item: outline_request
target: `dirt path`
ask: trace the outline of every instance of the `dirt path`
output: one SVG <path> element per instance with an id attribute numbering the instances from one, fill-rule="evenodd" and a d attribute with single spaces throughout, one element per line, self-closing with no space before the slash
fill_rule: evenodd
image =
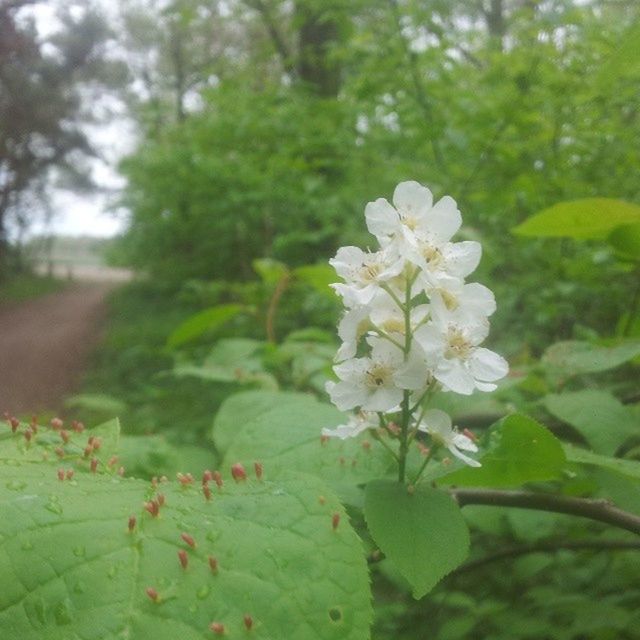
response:
<path id="1" fill-rule="evenodd" d="M 101 283 L 97 284 L 75 284 L 62 291 L 29 301 L 0 307 L 0 416 L 5 410 L 15 415 L 60 409 L 63 397 L 75 391 L 87 362 L 87 358 L 99 339 L 105 310 L 105 295 L 115 285 Z"/>

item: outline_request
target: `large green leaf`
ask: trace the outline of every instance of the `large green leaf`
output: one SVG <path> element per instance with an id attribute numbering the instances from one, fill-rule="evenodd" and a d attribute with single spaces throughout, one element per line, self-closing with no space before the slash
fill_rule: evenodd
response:
<path id="1" fill-rule="evenodd" d="M 640 222 L 640 206 L 620 200 L 605 198 L 587 198 L 578 200 L 559 203 L 532 216 L 513 229 L 513 233 L 524 236 L 555 237 L 568 237 L 578 239 L 604 239 L 618 225 Z"/>
<path id="2" fill-rule="evenodd" d="M 640 354 L 640 340 L 634 339 L 619 341 L 610 345 L 599 345 L 581 341 L 566 341 L 557 343 L 548 348 L 543 355 L 542 364 L 554 377 L 565 378 L 577 375 L 606 371 L 617 367 L 631 360 Z"/>
<path id="3" fill-rule="evenodd" d="M 608 455 L 613 455 L 623 442 L 631 436 L 640 436 L 640 421 L 634 412 L 623 404 L 610 393 L 600 390 L 583 390 L 547 396 L 543 399 L 545 407 L 556 417 L 572 426 L 583 435 L 594 451 Z"/>
<path id="4" fill-rule="evenodd" d="M 185 486 L 171 482 L 161 483 L 157 490 L 144 481 L 109 475 L 76 473 L 73 479 L 58 480 L 56 464 L 33 462 L 19 455 L 0 467 L 0 627 L 3 639 L 38 640 L 149 640 L 203 640 L 214 637 L 209 625 L 214 622 L 224 625 L 225 637 L 332 639 L 367 640 L 371 613 L 367 570 L 360 542 L 335 496 L 315 478 L 296 474 L 273 481 L 253 476 L 236 483 L 228 476 L 219 490 L 212 481 L 212 499 L 206 500 L 199 482 Z M 157 518 L 144 509 L 144 503 L 156 498 L 158 490 L 165 497 Z M 254 626 L 249 633 L 244 622 L 250 615 Z M 217 560 L 216 571 L 212 571 L 209 558 Z M 178 554 L 183 554 L 187 565 L 183 568 Z"/>
<path id="5" fill-rule="evenodd" d="M 265 473 L 271 478 L 289 470 L 298 470 L 321 477 L 337 491 L 342 498 L 351 501 L 354 497 L 353 488 L 357 485 L 385 475 L 394 462 L 388 452 L 374 442 L 367 442 L 366 434 L 360 438 L 341 440 L 333 438 L 326 440 L 321 439 L 322 427 L 333 427 L 345 422 L 346 417 L 330 405 L 320 403 L 311 396 L 304 394 L 282 393 L 276 405 L 240 425 L 231 439 L 224 435 L 222 440 L 229 443 L 223 458 L 223 466 L 227 468 L 239 461 L 248 464 L 258 461 L 264 464 Z M 214 429 L 214 443 L 217 435 Z"/>
<path id="6" fill-rule="evenodd" d="M 170 348 L 175 348 L 184 344 L 201 336 L 206 332 L 213 331 L 221 327 L 235 317 L 246 308 L 243 305 L 230 303 L 215 306 L 204 310 L 188 318 L 171 333 L 167 340 L 167 346 Z"/>
<path id="7" fill-rule="evenodd" d="M 467 556 L 469 547 L 469 531 L 458 506 L 446 492 L 420 486 L 410 493 L 405 485 L 389 480 L 377 480 L 367 484 L 365 498 L 365 517 L 370 533 L 376 543 L 411 586 L 415 598 L 420 598 L 430 591 L 442 578 L 462 563 Z"/>
<path id="8" fill-rule="evenodd" d="M 499 486 L 503 487 L 518 486 L 528 482 L 552 480 L 560 477 L 566 463 L 566 458 L 559 440 L 546 428 L 527 416 L 519 414 L 513 414 L 502 419 L 493 427 L 489 435 L 489 444 L 487 452 L 480 459 L 482 466 L 478 468 L 464 467 L 440 478 L 438 482 L 442 484 L 451 484 L 461 486 Z"/>

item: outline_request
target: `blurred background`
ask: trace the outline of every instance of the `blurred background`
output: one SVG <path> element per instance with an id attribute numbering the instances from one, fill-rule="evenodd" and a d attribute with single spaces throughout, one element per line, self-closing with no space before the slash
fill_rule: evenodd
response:
<path id="1" fill-rule="evenodd" d="M 138 442 L 132 464 L 145 459 L 152 441 L 157 461 L 181 451 L 191 460 L 211 454 L 210 423 L 223 399 L 243 388 L 294 389 L 321 394 L 335 351 L 339 304 L 326 285 L 334 280 L 326 262 L 342 244 L 373 245 L 362 216 L 367 201 L 390 196 L 399 181 L 413 179 L 457 200 L 465 223 L 457 238 L 481 240 L 484 254 L 476 277 L 495 291 L 498 303 L 489 344 L 509 358 L 514 373 L 498 394 L 448 408 L 480 430 L 515 406 L 541 416 L 560 433 L 581 436 L 540 400 L 567 383 L 558 369 L 569 349 L 640 337 L 640 278 L 638 242 L 626 253 L 604 233 L 581 233 L 580 224 L 566 233 L 512 233 L 513 229 L 536 213 L 570 200 L 604 198 L 626 201 L 633 217 L 640 199 L 640 4 L 629 0 L 0 0 L 0 410 L 49 418 L 59 414 L 93 422 L 119 415 L 126 434 L 157 438 Z M 437 637 L 638 638 L 615 624 L 627 604 L 614 601 L 601 634 L 584 605 L 577 631 L 554 609 L 557 622 L 531 605 L 523 614 L 510 599 L 536 579 L 540 603 L 555 597 L 567 573 L 543 566 L 523 570 L 522 584 L 493 585 L 493 599 L 484 608 L 465 594 L 442 587 L 426 606 L 387 603 L 376 626 L 379 638 L 423 638 L 419 630 L 427 617 L 439 630 Z M 628 360 L 640 353 L 625 347 L 624 368 L 586 385 L 606 389 L 637 425 L 638 375 Z M 570 575 L 573 590 L 593 585 L 599 565 Z M 538 525 L 533 517 L 509 525 L 525 538 Z M 457 628 L 442 610 L 467 611 Z M 605 221 L 614 214 L 605 207 L 593 214 Z M 530 626 L 546 615 L 544 631 Z"/>

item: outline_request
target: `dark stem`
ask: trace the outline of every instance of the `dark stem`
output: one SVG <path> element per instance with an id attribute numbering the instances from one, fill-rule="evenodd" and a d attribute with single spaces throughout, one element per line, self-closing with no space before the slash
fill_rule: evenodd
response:
<path id="1" fill-rule="evenodd" d="M 640 535 L 640 516 L 619 509 L 607 500 L 578 498 L 544 493 L 517 490 L 515 491 L 486 489 L 450 489 L 449 493 L 458 503 L 462 507 L 471 504 L 521 508 L 561 513 L 583 517 L 608 524 Z"/>
<path id="2" fill-rule="evenodd" d="M 285 274 L 278 282 L 269 303 L 266 319 L 266 331 L 268 341 L 275 344 L 276 342 L 275 323 L 275 318 L 279 302 L 284 292 L 287 288 L 291 279 L 289 274 Z"/>

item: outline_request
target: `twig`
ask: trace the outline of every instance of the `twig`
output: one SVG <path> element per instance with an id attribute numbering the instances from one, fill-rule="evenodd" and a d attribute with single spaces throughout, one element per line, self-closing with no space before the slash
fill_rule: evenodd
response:
<path id="1" fill-rule="evenodd" d="M 449 489 L 450 495 L 455 499 L 461 507 L 471 504 L 521 508 L 561 513 L 583 517 L 608 524 L 640 535 L 640 516 L 619 509 L 606 499 L 586 499 L 538 492 L 483 489 L 456 489 Z"/>
<path id="2" fill-rule="evenodd" d="M 444 157 L 438 140 L 433 133 L 435 121 L 434 120 L 433 109 L 422 82 L 419 71 L 418 57 L 408 44 L 407 40 L 402 32 L 402 23 L 398 4 L 396 0 L 388 0 L 394 19 L 400 40 L 402 41 L 404 52 L 408 60 L 411 77 L 414 87 L 415 98 L 418 104 L 421 108 L 432 131 L 430 138 L 430 142 L 435 162 L 444 173 L 446 169 Z"/>

